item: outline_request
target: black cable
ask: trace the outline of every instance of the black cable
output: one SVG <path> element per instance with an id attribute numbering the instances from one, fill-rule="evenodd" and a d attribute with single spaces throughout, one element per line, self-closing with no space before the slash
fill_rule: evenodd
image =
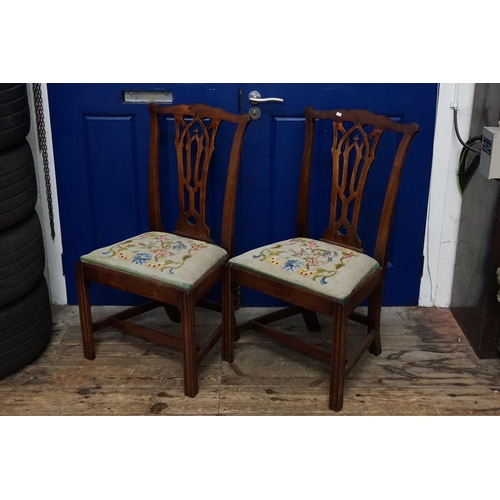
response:
<path id="1" fill-rule="evenodd" d="M 463 147 L 460 156 L 459 160 L 459 164 L 457 172 L 457 178 L 459 190 L 462 196 L 465 189 L 475 171 L 476 171 L 479 164 L 479 158 L 480 154 L 479 151 L 476 151 L 469 147 L 469 145 L 473 145 L 482 140 L 482 136 L 474 136 L 467 140 L 466 147 Z M 466 166 L 469 150 L 474 152 L 475 156 L 471 160 L 467 169 L 465 168 Z"/>
<path id="2" fill-rule="evenodd" d="M 456 134 L 459 141 L 464 147 L 474 153 L 478 154 L 481 152 L 476 150 L 475 150 L 467 145 L 462 139 L 460 136 L 458 129 L 457 112 L 458 112 L 457 108 L 454 108 L 454 125 Z"/>

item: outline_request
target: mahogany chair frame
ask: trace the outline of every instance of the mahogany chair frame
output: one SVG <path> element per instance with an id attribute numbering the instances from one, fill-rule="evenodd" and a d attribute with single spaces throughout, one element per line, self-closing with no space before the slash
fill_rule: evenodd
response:
<path id="1" fill-rule="evenodd" d="M 202 298 L 221 279 L 224 262 L 233 254 L 233 235 L 238 174 L 243 138 L 250 119 L 247 114 L 238 115 L 202 104 L 162 106 L 151 103 L 149 107 L 151 127 L 149 169 L 149 214 L 150 230 L 164 232 L 160 210 L 160 166 L 159 157 L 161 117 L 172 116 L 175 122 L 180 216 L 173 234 L 213 243 L 205 217 L 208 172 L 219 126 L 224 121 L 234 123 L 235 127 L 229 159 L 223 208 L 221 238 L 220 246 L 228 252 L 227 257 L 215 266 L 190 288 L 186 290 L 158 281 L 82 261 L 76 262 L 76 274 L 84 356 L 90 360 L 95 359 L 94 332 L 107 327 L 113 327 L 160 344 L 166 345 L 183 352 L 184 394 L 193 398 L 198 392 L 198 365 L 222 336 L 222 324 L 218 327 L 203 345 L 197 345 L 195 331 L 195 304 L 221 311 L 221 306 Z M 89 289 L 92 281 L 151 299 L 144 304 L 130 308 L 96 322 L 92 321 Z M 126 321 L 147 311 L 163 306 L 172 321 L 181 323 L 181 338 Z M 198 153 L 195 157 L 190 150 L 196 146 Z"/>
<path id="2" fill-rule="evenodd" d="M 308 212 L 315 129 L 315 121 L 320 120 L 332 120 L 334 133 L 332 152 L 333 180 L 332 185 L 329 226 L 320 240 L 363 252 L 357 229 L 360 204 L 368 173 L 373 161 L 380 137 L 387 129 L 401 135 L 392 166 L 382 209 L 373 257 L 379 262 L 380 268 L 373 272 L 343 302 L 332 298 L 245 268 L 232 265 L 230 261 L 225 265 L 223 281 L 223 359 L 230 363 L 234 361 L 234 343 L 242 332 L 251 329 L 288 345 L 303 353 L 316 357 L 330 364 L 329 408 L 339 412 L 343 406 L 344 380 L 367 350 L 376 355 L 381 354 L 380 321 L 384 281 L 387 266 L 390 232 L 402 169 L 408 149 L 419 128 L 415 123 L 407 125 L 398 123 L 383 115 L 377 115 L 365 110 L 335 110 L 319 111 L 310 107 L 305 110 L 306 128 L 299 192 L 297 226 L 297 237 L 309 237 Z M 240 285 L 288 302 L 291 306 L 246 322 L 236 326 L 234 316 L 234 294 Z M 302 312 L 307 328 L 311 331 L 317 331 L 321 329 L 316 313 L 328 316 L 333 320 L 331 351 L 327 351 L 299 338 L 288 335 L 268 324 Z M 359 349 L 352 359 L 346 360 L 347 326 L 350 319 L 367 326 L 367 334 Z M 354 174 L 349 181 L 346 175 L 345 161 L 351 149 L 356 158 L 353 170 Z M 368 301 L 367 315 L 354 311 L 367 297 Z M 350 143 L 345 139 L 353 134 L 363 137 L 362 146 L 358 146 L 356 138 Z M 364 125 L 374 127 L 369 135 L 363 132 Z M 352 123 L 352 128 L 348 130 L 343 129 L 345 122 Z M 348 204 L 354 202 L 349 220 Z M 361 162 L 363 146 L 368 153 Z M 359 180 L 358 184 L 353 180 L 357 175 Z"/>

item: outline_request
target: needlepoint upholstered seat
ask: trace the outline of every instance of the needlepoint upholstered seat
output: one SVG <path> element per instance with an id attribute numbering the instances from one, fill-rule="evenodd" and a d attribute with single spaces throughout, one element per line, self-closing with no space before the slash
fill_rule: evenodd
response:
<path id="1" fill-rule="evenodd" d="M 380 264 L 373 258 L 360 252 L 322 241 L 318 241 L 308 238 L 297 237 L 255 249 L 233 258 L 230 262 L 232 266 L 242 267 L 295 285 L 341 301 L 345 300 L 360 283 L 374 271 L 380 269 Z"/>
<path id="2" fill-rule="evenodd" d="M 188 290 L 210 270 L 229 254 L 222 248 L 200 240 L 196 240 L 165 232 L 148 232 L 104 248 L 98 249 L 81 257 L 82 261 L 125 272 L 134 275 L 144 277 L 177 287 Z"/>

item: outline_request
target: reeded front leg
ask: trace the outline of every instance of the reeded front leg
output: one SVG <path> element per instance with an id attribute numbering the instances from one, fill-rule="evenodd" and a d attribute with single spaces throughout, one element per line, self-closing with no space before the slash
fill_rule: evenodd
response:
<path id="1" fill-rule="evenodd" d="M 234 328 L 235 324 L 234 305 L 230 275 L 231 275 L 230 266 L 224 265 L 223 269 L 222 284 L 222 327 L 223 333 L 222 360 L 232 363 L 234 359 Z"/>
<path id="2" fill-rule="evenodd" d="M 341 304 L 335 304 L 333 318 L 332 346 L 331 353 L 329 408 L 335 411 L 340 411 L 343 406 L 343 398 L 345 374 L 346 350 L 348 315 L 345 307 Z"/>
<path id="3" fill-rule="evenodd" d="M 89 292 L 90 282 L 84 278 L 85 276 L 83 264 L 80 260 L 75 267 L 79 311 L 84 357 L 89 360 L 95 359 L 95 351 L 92 321 L 91 309 Z"/>
<path id="4" fill-rule="evenodd" d="M 183 354 L 183 363 L 184 383 L 185 395 L 189 397 L 195 397 L 198 392 L 198 368 L 195 323 L 195 306 L 192 294 L 187 293 L 182 296 L 181 315 L 181 323 Z"/>
<path id="5" fill-rule="evenodd" d="M 369 298 L 368 309 L 368 330 L 375 330 L 376 334 L 375 338 L 369 348 L 370 353 L 376 356 L 380 355 L 382 351 L 380 333 L 381 312 L 383 293 L 383 285 L 380 285 L 377 289 L 373 291 Z"/>

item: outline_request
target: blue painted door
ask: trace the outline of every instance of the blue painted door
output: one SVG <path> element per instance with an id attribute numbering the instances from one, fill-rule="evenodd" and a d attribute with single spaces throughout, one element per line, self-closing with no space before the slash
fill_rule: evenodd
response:
<path id="1" fill-rule="evenodd" d="M 49 84 L 49 98 L 63 241 L 63 264 L 67 285 L 69 303 L 77 303 L 73 265 L 83 253 L 148 230 L 147 199 L 147 178 L 149 117 L 146 105 L 123 103 L 123 92 L 129 90 L 170 90 L 176 103 L 202 102 L 235 112 L 247 112 L 251 106 L 247 94 L 256 89 L 264 97 L 278 97 L 285 100 L 281 103 L 260 103 L 261 118 L 249 124 L 243 147 L 236 226 L 236 251 L 240 252 L 294 235 L 298 187 L 304 128 L 302 114 L 305 107 L 328 108 L 363 108 L 388 115 L 397 120 L 420 123 L 421 130 L 411 147 L 404 170 L 396 212 L 384 301 L 385 305 L 409 305 L 417 303 L 419 290 L 437 94 L 436 84 L 102 84 Z M 328 181 L 328 169 L 320 169 L 313 182 L 314 204 L 311 216 L 314 237 L 320 237 L 327 221 L 326 198 L 330 189 L 321 189 Z M 370 252 L 375 238 L 373 214 L 381 203 L 380 187 L 385 181 L 385 172 L 376 172 L 375 189 L 366 193 L 363 204 L 366 209 L 366 224 L 359 227 L 364 246 Z M 136 303 L 133 297 L 102 287 L 92 286 L 93 304 Z M 243 305 L 270 305 L 274 303 L 261 295 L 243 290 Z M 395 141 L 383 145 L 378 157 L 391 154 L 397 145 Z M 220 182 L 214 181 L 214 190 L 220 189 Z M 328 130 L 319 130 L 320 134 L 328 134 Z"/>

